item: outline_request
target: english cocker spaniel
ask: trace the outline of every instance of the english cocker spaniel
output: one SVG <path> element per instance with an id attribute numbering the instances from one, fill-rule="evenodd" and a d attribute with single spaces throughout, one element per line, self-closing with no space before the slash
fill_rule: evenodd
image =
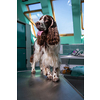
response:
<path id="1" fill-rule="evenodd" d="M 36 72 L 35 69 L 35 63 L 39 61 L 41 70 L 42 72 L 43 70 L 43 74 L 47 76 L 48 79 L 51 79 L 56 82 L 59 80 L 59 70 L 61 61 L 59 56 L 60 44 L 60 37 L 58 32 L 56 23 L 52 17 L 47 15 L 45 15 L 41 17 L 39 21 L 35 23 L 38 30 L 39 30 L 37 34 L 37 39 L 34 44 L 34 53 L 31 57 L 30 59 L 31 65 L 32 68 L 31 73 L 35 73 Z M 51 73 L 50 69 L 50 66 L 53 67 L 53 71 Z"/>

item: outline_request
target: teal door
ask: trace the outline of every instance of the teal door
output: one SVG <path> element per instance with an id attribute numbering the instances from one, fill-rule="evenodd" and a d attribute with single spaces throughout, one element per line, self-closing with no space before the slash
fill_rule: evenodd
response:
<path id="1" fill-rule="evenodd" d="M 17 22 L 17 47 L 22 47 L 20 48 L 25 47 L 26 47 L 26 41 L 25 40 L 26 35 L 25 31 L 26 33 L 25 26 L 25 25 L 21 23 Z"/>
<path id="2" fill-rule="evenodd" d="M 17 71 L 22 70 L 26 70 L 26 49 L 17 49 Z"/>
<path id="3" fill-rule="evenodd" d="M 26 29 L 25 24 L 18 22 L 17 23 L 17 71 L 22 70 L 26 70 L 27 69 L 26 66 L 26 40 L 25 39 L 26 35 L 26 31 L 25 27 Z"/>

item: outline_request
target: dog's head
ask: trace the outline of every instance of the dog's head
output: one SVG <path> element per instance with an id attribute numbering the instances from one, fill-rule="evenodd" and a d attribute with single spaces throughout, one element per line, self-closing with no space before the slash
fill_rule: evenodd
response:
<path id="1" fill-rule="evenodd" d="M 38 30 L 39 30 L 37 34 L 39 37 L 42 37 L 41 39 L 44 38 L 43 36 L 45 36 L 45 39 L 44 39 L 46 42 L 47 43 L 51 45 L 54 45 L 58 43 L 60 39 L 59 39 L 59 33 L 58 34 L 57 26 L 56 23 L 52 17 L 48 15 L 45 15 L 40 18 L 40 20 L 38 22 L 35 23 Z M 44 35 L 42 36 L 42 35 Z"/>
<path id="2" fill-rule="evenodd" d="M 41 31 L 47 31 L 49 27 L 55 24 L 56 25 L 55 21 L 54 20 L 51 16 L 45 15 L 43 16 L 39 19 L 40 20 L 35 23 L 38 30 Z"/>

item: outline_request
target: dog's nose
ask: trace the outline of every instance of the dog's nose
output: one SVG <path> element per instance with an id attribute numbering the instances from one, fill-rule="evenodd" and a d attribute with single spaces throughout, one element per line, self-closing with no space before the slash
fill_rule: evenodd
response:
<path id="1" fill-rule="evenodd" d="M 36 26 L 40 25 L 40 22 L 36 22 L 35 24 Z"/>

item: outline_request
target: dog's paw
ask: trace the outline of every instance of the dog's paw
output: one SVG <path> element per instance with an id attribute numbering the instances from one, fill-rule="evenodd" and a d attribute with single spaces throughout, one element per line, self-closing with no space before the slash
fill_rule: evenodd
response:
<path id="1" fill-rule="evenodd" d="M 47 75 L 47 79 L 52 80 L 53 76 L 51 75 Z"/>
<path id="2" fill-rule="evenodd" d="M 58 82 L 59 81 L 59 77 L 53 77 L 53 82 Z"/>
<path id="3" fill-rule="evenodd" d="M 36 72 L 37 71 L 33 70 L 32 69 L 31 74 L 35 74 Z"/>

